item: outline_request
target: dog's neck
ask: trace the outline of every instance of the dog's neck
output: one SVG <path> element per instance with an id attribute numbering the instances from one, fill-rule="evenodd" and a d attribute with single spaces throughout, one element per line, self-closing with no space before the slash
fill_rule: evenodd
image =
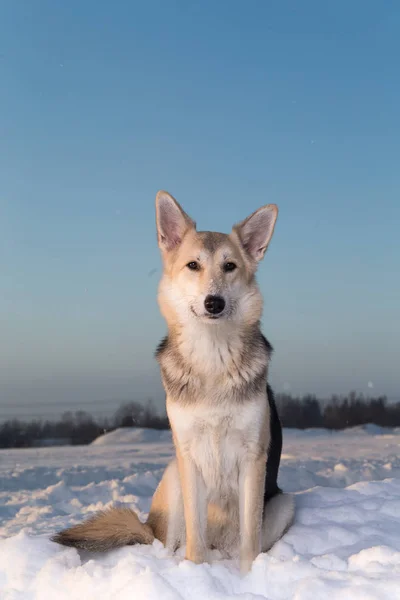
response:
<path id="1" fill-rule="evenodd" d="M 243 394 L 246 386 L 265 385 L 271 348 L 261 333 L 259 323 L 250 326 L 239 328 L 227 323 L 215 324 L 195 323 L 184 327 L 175 326 L 169 329 L 168 335 L 157 351 L 157 358 L 160 362 L 165 388 L 169 396 L 183 395 L 196 397 L 201 393 L 223 389 L 232 395 L 238 393 Z"/>
<path id="2" fill-rule="evenodd" d="M 242 355 L 247 351 L 249 345 L 254 337 L 260 331 L 258 324 L 251 327 L 240 327 L 229 322 L 203 323 L 193 320 L 186 325 L 169 331 L 169 335 L 176 336 L 177 347 L 184 360 L 197 372 L 209 376 L 229 370 L 233 363 L 238 364 Z"/>

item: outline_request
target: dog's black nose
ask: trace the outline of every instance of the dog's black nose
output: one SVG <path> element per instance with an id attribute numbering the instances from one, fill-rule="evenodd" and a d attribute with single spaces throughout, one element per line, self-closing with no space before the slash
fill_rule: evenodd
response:
<path id="1" fill-rule="evenodd" d="M 208 313 L 213 314 L 217 314 L 221 313 L 224 309 L 225 305 L 225 301 L 222 297 L 213 295 L 208 295 L 205 299 L 205 307 Z"/>

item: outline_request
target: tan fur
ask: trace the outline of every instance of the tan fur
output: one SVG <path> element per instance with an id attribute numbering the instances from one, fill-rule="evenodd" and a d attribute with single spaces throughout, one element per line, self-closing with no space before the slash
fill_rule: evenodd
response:
<path id="1" fill-rule="evenodd" d="M 186 530 L 186 557 L 193 562 L 197 563 L 201 563 L 205 561 L 207 556 L 207 542 L 206 538 L 207 526 L 207 502 L 205 486 L 200 474 L 190 454 L 182 452 L 178 442 L 176 448 L 179 473 L 183 496 L 184 514 Z"/>
<path id="2" fill-rule="evenodd" d="M 113 507 L 107 510 L 99 512 L 82 523 L 61 532 L 53 537 L 53 541 L 68 546 L 74 546 L 82 549 L 96 551 L 105 551 L 114 548 L 136 543 L 147 544 L 151 544 L 155 538 L 152 529 L 147 525 L 140 522 L 135 512 L 125 507 Z"/>
<path id="3" fill-rule="evenodd" d="M 262 516 L 264 506 L 263 501 L 263 494 L 265 478 L 265 455 L 261 455 L 258 459 L 253 462 L 249 462 L 245 465 L 240 473 L 239 488 L 240 524 L 241 539 L 240 542 L 240 553 L 241 569 L 245 572 L 249 570 L 253 561 L 261 551 L 261 538 Z"/>
<path id="4" fill-rule="evenodd" d="M 112 509 L 57 535 L 55 541 L 87 549 L 100 550 L 132 543 L 151 543 L 153 535 L 173 551 L 186 544 L 186 558 L 197 563 L 207 561 L 210 548 L 217 548 L 227 557 L 240 557 L 242 571 L 247 571 L 260 551 L 267 550 L 289 528 L 293 515 L 293 503 L 290 497 L 274 488 L 271 498 L 264 507 L 264 488 L 268 452 L 270 445 L 270 408 L 266 390 L 270 352 L 270 347 L 261 333 L 262 298 L 255 279 L 257 263 L 264 255 L 273 232 L 277 213 L 276 205 L 266 205 L 235 226 L 230 234 L 196 231 L 195 223 L 169 194 L 159 191 L 156 202 L 157 235 L 164 266 L 158 297 L 160 309 L 168 325 L 168 335 L 157 351 L 166 397 L 166 405 L 177 456 L 168 466 L 154 495 L 147 523 L 143 525 L 130 510 Z M 208 312 L 205 300 L 209 295 L 223 297 L 225 306 L 218 314 Z M 225 269 L 226 263 L 235 263 L 235 270 Z M 194 261 L 197 266 L 194 270 L 187 266 Z"/>
<path id="5" fill-rule="evenodd" d="M 166 481 L 163 477 L 153 496 L 150 512 L 146 523 L 151 529 L 155 537 L 165 545 L 167 544 L 168 524 L 168 514 L 169 506 L 166 485 Z"/>

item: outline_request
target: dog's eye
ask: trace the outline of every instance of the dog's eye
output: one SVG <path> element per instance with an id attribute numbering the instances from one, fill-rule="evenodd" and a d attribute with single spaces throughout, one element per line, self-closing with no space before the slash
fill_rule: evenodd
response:
<path id="1" fill-rule="evenodd" d="M 237 267 L 235 263 L 231 262 L 226 262 L 223 266 L 223 270 L 226 272 L 230 272 L 235 270 Z"/>
<path id="2" fill-rule="evenodd" d="M 191 261 L 186 265 L 190 270 L 197 271 L 201 268 L 200 267 L 199 263 L 195 261 Z"/>

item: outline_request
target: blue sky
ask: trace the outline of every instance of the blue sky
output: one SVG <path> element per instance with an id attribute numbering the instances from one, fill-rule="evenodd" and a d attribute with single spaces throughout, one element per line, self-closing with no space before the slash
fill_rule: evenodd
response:
<path id="1" fill-rule="evenodd" d="M 16 1 L 8 0 L 0 6 L 0 330 L 0 404 L 74 403 L 153 397 L 161 407 L 163 401 L 153 349 L 166 329 L 155 302 L 160 266 L 154 226 L 154 195 L 160 187 L 171 191 L 202 228 L 229 231 L 232 224 L 267 202 L 276 202 L 281 210 L 271 247 L 258 273 L 265 300 L 264 331 L 276 349 L 270 375 L 276 390 L 327 395 L 355 390 L 400 398 L 399 351 L 400 104 L 400 4 L 388 1 L 318 2 L 195 2 Z"/>

